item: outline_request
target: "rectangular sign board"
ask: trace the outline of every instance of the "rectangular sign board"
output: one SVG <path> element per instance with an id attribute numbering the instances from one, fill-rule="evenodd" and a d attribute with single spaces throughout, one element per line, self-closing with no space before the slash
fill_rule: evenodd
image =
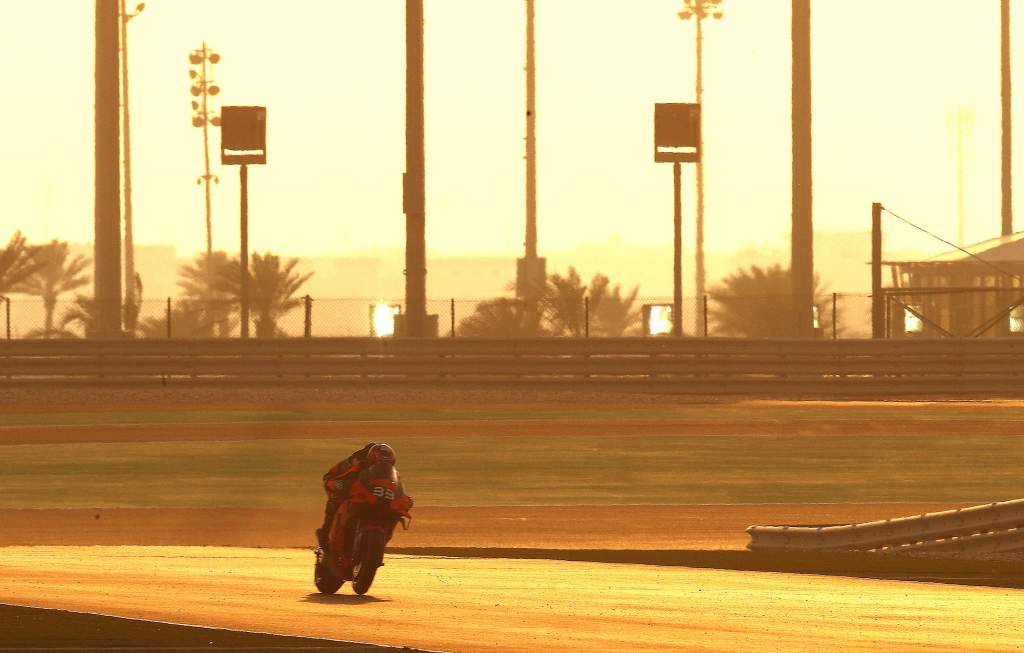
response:
<path id="1" fill-rule="evenodd" d="M 696 162 L 700 160 L 701 123 L 701 108 L 699 104 L 691 103 L 657 103 L 655 107 L 654 125 L 655 162 Z"/>
<path id="2" fill-rule="evenodd" d="M 266 107 L 250 106 L 224 106 L 221 110 L 221 164 L 266 164 Z"/>

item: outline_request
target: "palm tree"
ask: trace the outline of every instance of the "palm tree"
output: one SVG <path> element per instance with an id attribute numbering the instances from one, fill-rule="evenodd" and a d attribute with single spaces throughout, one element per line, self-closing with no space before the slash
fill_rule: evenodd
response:
<path id="1" fill-rule="evenodd" d="M 742 269 L 724 278 L 720 286 L 711 289 L 709 295 L 713 303 L 710 309 L 710 317 L 715 324 L 717 334 L 726 336 L 769 337 L 784 337 L 792 335 L 792 314 L 797 303 L 792 293 L 790 270 L 775 264 L 764 268 L 754 265 L 747 269 Z M 824 307 L 828 301 L 816 275 L 814 282 L 814 305 Z M 831 313 L 819 308 L 820 328 L 824 330 L 831 326 Z"/>
<path id="2" fill-rule="evenodd" d="M 0 295 L 4 295 L 15 290 L 16 286 L 45 265 L 32 258 L 32 248 L 27 245 L 26 240 L 19 231 L 13 234 L 8 243 L 0 252 Z"/>
<path id="3" fill-rule="evenodd" d="M 599 334 L 612 337 L 621 337 L 639 325 L 640 311 L 634 307 L 640 286 L 635 286 L 624 298 L 621 294 L 621 288 L 617 284 L 609 292 L 610 280 L 602 274 L 596 274 L 591 282 L 588 291 L 590 299 L 590 310 L 593 315 L 594 331 Z"/>
<path id="4" fill-rule="evenodd" d="M 42 266 L 15 287 L 15 291 L 42 298 L 45 312 L 44 328 L 31 331 L 25 336 L 31 338 L 52 338 L 57 336 L 53 321 L 55 307 L 61 294 L 75 290 L 89 283 L 91 278 L 86 272 L 92 260 L 82 255 L 77 255 L 69 261 L 69 251 L 67 243 L 55 239 L 48 244 L 31 248 L 31 258 Z"/>
<path id="5" fill-rule="evenodd" d="M 300 274 L 294 271 L 300 260 L 296 258 L 287 259 L 283 265 L 279 256 L 267 252 L 262 255 L 254 252 L 250 268 L 250 299 L 256 337 L 263 338 L 283 336 L 283 332 L 278 326 L 279 319 L 292 310 L 302 305 L 302 299 L 294 296 L 314 272 Z M 229 266 L 221 270 L 222 274 L 217 281 L 217 288 L 231 297 L 235 305 L 239 305 L 241 296 L 239 264 L 237 259 L 232 259 Z"/>
<path id="6" fill-rule="evenodd" d="M 536 320 L 532 318 L 527 306 L 523 300 L 503 297 L 484 301 L 477 304 L 474 313 L 460 322 L 458 329 L 459 335 L 466 336 L 499 337 L 525 337 L 542 335 L 543 333 Z M 531 315 L 536 315 L 536 310 Z"/>
<path id="7" fill-rule="evenodd" d="M 182 301 L 172 308 L 171 317 L 171 336 L 177 338 L 210 338 L 215 336 L 215 324 L 207 320 L 207 312 L 205 308 L 189 301 Z M 167 327 L 166 316 L 162 317 L 152 317 L 144 319 L 139 326 L 139 332 L 142 338 L 167 338 Z"/>
<path id="8" fill-rule="evenodd" d="M 570 267 L 566 276 L 555 273 L 549 275 L 541 301 L 544 314 L 552 328 L 552 334 L 558 336 L 568 335 L 577 337 L 583 335 L 585 327 L 584 301 L 587 291 L 578 272 L 574 267 Z"/>
<path id="9" fill-rule="evenodd" d="M 73 306 L 62 316 L 59 327 L 55 332 L 55 337 L 64 338 L 71 338 L 78 337 L 77 333 L 71 330 L 71 326 L 77 326 L 87 339 L 98 335 L 97 324 L 97 307 L 94 297 L 76 295 Z"/>
<path id="10" fill-rule="evenodd" d="M 223 289 L 223 279 L 231 274 L 238 274 L 237 260 L 231 259 L 221 250 L 197 255 L 191 264 L 179 268 L 179 285 L 191 312 L 197 313 L 196 319 L 210 327 L 211 335 L 222 337 L 230 336 L 235 324 L 232 313 L 236 305 L 233 296 Z"/>

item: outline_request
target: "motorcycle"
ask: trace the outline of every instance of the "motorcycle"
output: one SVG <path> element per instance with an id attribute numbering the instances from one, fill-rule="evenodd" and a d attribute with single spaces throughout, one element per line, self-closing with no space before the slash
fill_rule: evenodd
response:
<path id="1" fill-rule="evenodd" d="M 383 566 L 383 556 L 385 547 L 392 537 L 396 526 L 401 523 L 406 530 L 411 521 L 412 498 L 406 495 L 399 474 L 391 463 L 381 462 L 361 472 L 353 481 L 346 500 L 336 512 L 327 540 L 328 549 L 318 546 L 315 551 L 314 583 L 320 593 L 333 594 L 348 580 L 356 594 L 363 595 L 368 591 L 379 567 Z"/>

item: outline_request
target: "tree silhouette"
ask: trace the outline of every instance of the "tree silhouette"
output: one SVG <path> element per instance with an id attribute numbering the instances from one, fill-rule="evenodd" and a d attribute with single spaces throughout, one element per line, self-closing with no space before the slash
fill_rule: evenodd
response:
<path id="1" fill-rule="evenodd" d="M 724 278 L 719 286 L 711 289 L 709 295 L 712 302 L 709 311 L 717 335 L 757 337 L 787 337 L 793 334 L 793 313 L 795 305 L 791 282 L 790 271 L 777 263 L 764 268 L 755 265 L 737 271 Z M 814 284 L 815 305 L 819 306 L 819 316 L 821 329 L 831 328 L 831 312 L 823 309 L 828 305 L 828 300 L 821 288 L 819 279 L 815 275 Z"/>
<path id="2" fill-rule="evenodd" d="M 540 300 L 544 315 L 551 326 L 552 334 L 558 336 L 582 336 L 585 328 L 584 301 L 587 291 L 578 272 L 574 267 L 570 267 L 566 276 L 555 273 L 549 275 L 544 292 Z"/>
<path id="3" fill-rule="evenodd" d="M 97 310 L 96 303 L 93 297 L 81 295 L 76 295 L 73 306 L 64 313 L 60 321 L 60 325 L 56 333 L 56 337 L 65 338 L 79 337 L 77 333 L 71 330 L 71 326 L 77 326 L 87 339 L 97 336 Z"/>
<path id="4" fill-rule="evenodd" d="M 498 337 L 525 337 L 542 335 L 542 331 L 522 300 L 510 298 L 495 298 L 478 303 L 473 314 L 460 321 L 457 332 L 463 336 Z"/>
<path id="5" fill-rule="evenodd" d="M 224 251 L 215 251 L 209 254 L 203 253 L 196 256 L 192 263 L 179 268 L 179 277 L 178 285 L 182 290 L 190 315 L 187 319 L 197 321 L 200 331 L 204 333 L 209 332 L 211 336 L 228 337 L 236 324 L 231 314 L 236 308 L 235 299 L 228 290 L 224 289 L 224 279 L 231 274 L 238 274 L 237 260 L 230 259 Z"/>
<path id="6" fill-rule="evenodd" d="M 294 271 L 300 260 L 296 258 L 287 259 L 283 265 L 279 256 L 267 252 L 262 255 L 254 252 L 250 268 L 250 281 L 249 285 L 251 313 L 255 328 L 255 336 L 261 338 L 276 337 L 286 335 L 278 328 L 278 322 L 286 313 L 302 304 L 302 299 L 294 296 L 305 282 L 312 276 L 313 272 L 301 274 Z M 239 263 L 237 259 L 232 259 L 229 265 L 221 270 L 221 274 L 217 282 L 217 289 L 231 297 L 236 307 L 240 305 L 241 296 Z"/>
<path id="7" fill-rule="evenodd" d="M 43 329 L 34 329 L 25 335 L 29 338 L 47 338 L 62 337 L 60 332 L 54 328 L 53 318 L 57 302 L 61 294 L 75 290 L 89 283 L 91 278 L 86 272 L 92 260 L 82 255 L 77 255 L 69 261 L 69 251 L 67 243 L 55 239 L 48 244 L 31 248 L 30 254 L 33 261 L 42 266 L 14 287 L 15 291 L 42 298 L 45 312 L 44 325 Z"/>
<path id="8" fill-rule="evenodd" d="M 15 291 L 15 287 L 45 265 L 33 259 L 32 250 L 27 244 L 25 239 L 18 230 L 13 234 L 8 243 L 0 252 L 0 296 Z"/>
<path id="9" fill-rule="evenodd" d="M 215 336 L 215 324 L 208 320 L 206 309 L 188 301 L 182 301 L 172 308 L 171 317 L 171 335 L 175 338 L 210 338 Z M 150 317 L 143 320 L 139 326 L 139 335 L 144 338 L 167 338 L 167 320 L 166 315 L 162 317 Z"/>
<path id="10" fill-rule="evenodd" d="M 609 278 L 601 274 L 597 274 L 592 278 L 588 291 L 593 326 L 591 330 L 596 334 L 613 337 L 620 337 L 639 326 L 640 311 L 634 307 L 640 286 L 635 286 L 624 298 L 621 294 L 621 289 L 618 284 L 611 288 Z"/>

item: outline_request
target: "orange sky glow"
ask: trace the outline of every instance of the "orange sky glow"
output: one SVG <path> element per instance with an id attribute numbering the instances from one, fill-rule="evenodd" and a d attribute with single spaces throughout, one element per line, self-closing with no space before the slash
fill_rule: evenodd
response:
<path id="1" fill-rule="evenodd" d="M 202 189 L 194 182 L 202 170 L 201 133 L 190 125 L 188 52 L 205 40 L 224 57 L 216 72 L 223 103 L 267 105 L 269 165 L 250 171 L 250 250 L 270 249 L 293 255 L 353 255 L 404 245 L 400 176 L 404 168 L 404 4 L 400 1 L 307 0 L 301 3 L 240 0 L 153 0 L 129 26 L 135 237 L 138 244 L 170 243 L 186 256 L 205 247 Z M 866 230 L 874 200 L 953 240 L 956 232 L 955 168 L 946 116 L 950 107 L 971 106 L 975 117 L 967 172 L 968 242 L 999 235 L 999 0 L 817 0 L 812 3 L 813 36 L 815 229 Z M 537 0 L 539 253 L 612 239 L 671 247 L 671 167 L 652 161 L 652 103 L 693 100 L 693 23 L 677 19 L 681 0 Z M 429 255 L 465 254 L 521 255 L 524 217 L 524 2 L 520 0 L 426 0 L 427 242 Z M 0 42 L 7 92 L 0 129 L 1 238 L 20 228 L 33 242 L 55 237 L 83 243 L 92 239 L 93 2 L 87 0 L 5 3 Z M 707 249 L 715 252 L 785 242 L 790 224 L 789 2 L 785 0 L 725 0 L 725 17 L 705 26 L 705 104 Z M 222 183 L 214 189 L 214 247 L 237 250 L 238 171 L 217 166 Z M 1021 170 L 1023 57 L 1015 54 L 1015 149 Z M 692 169 L 684 179 L 686 246 L 692 245 Z M 935 248 L 907 230 L 892 228 L 889 243 Z M 1014 53 L 1024 51 L 1024 18 L 1018 14 L 1013 29 Z M 1024 209 L 1018 196 L 1016 229 L 1024 228 Z"/>

